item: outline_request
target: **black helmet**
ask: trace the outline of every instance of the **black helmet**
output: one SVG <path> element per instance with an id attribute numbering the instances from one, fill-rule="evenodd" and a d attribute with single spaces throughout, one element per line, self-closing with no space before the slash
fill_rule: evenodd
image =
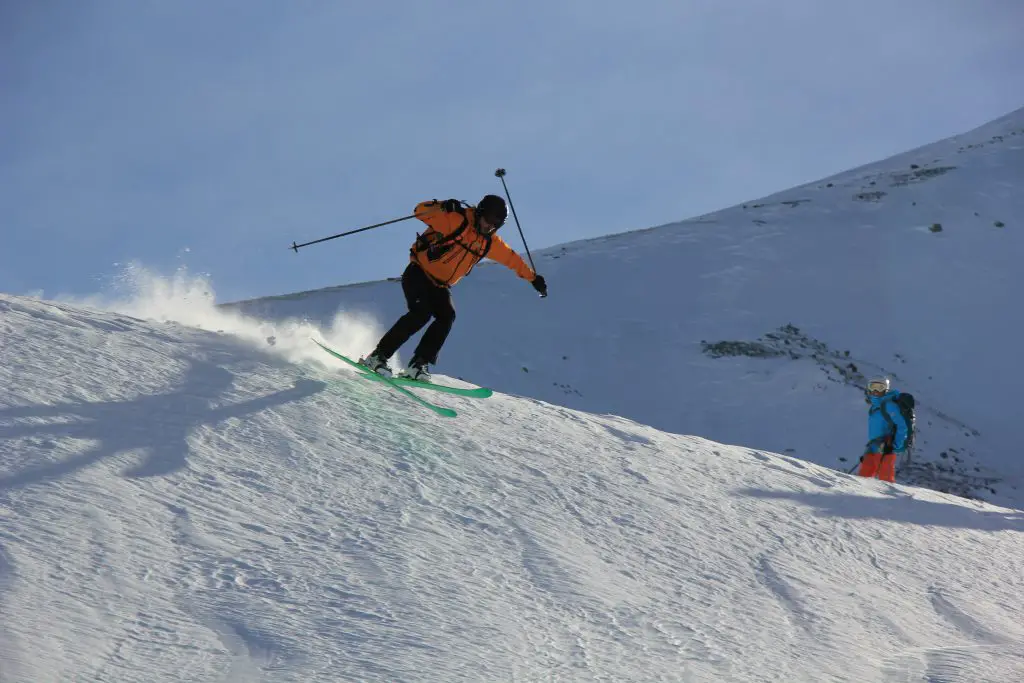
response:
<path id="1" fill-rule="evenodd" d="M 507 218 L 508 212 L 505 200 L 499 196 L 490 194 L 483 197 L 477 207 L 478 214 L 487 218 L 488 222 L 494 226 L 495 230 L 503 225 Z"/>

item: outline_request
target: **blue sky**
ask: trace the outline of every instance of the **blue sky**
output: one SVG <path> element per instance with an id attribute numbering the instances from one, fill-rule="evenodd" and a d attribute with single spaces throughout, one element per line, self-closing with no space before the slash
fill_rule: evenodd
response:
<path id="1" fill-rule="evenodd" d="M 406 214 L 421 199 L 455 197 L 473 201 L 502 187 L 492 172 L 502 166 L 530 248 L 672 222 L 744 201 L 955 134 L 1024 106 L 1024 4 L 1016 0 L 867 0 L 853 4 L 808 0 L 662 1 L 555 0 L 504 2 L 352 2 L 254 0 L 0 2 L 0 292 L 86 295 L 103 291 L 130 260 L 167 274 L 178 268 L 209 274 L 221 302 L 399 275 L 417 225 L 403 223 L 291 252 L 287 246 Z M 510 220 L 505 236 L 519 250 L 522 244 Z"/>

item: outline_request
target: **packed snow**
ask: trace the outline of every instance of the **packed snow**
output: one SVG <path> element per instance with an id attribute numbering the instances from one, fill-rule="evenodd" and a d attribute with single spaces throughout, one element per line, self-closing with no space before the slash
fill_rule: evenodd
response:
<path id="1" fill-rule="evenodd" d="M 1015 503 L 1021 429 L 1013 387 L 1024 377 L 1015 357 L 1022 275 L 1013 265 L 1021 244 L 1024 111 L 967 135 L 773 197 L 683 223 L 559 247 L 534 255 L 551 288 L 546 300 L 501 267 L 481 268 L 455 290 L 459 317 L 434 381 L 492 386 L 498 393 L 482 401 L 420 390 L 423 397 L 459 411 L 457 419 L 440 418 L 383 384 L 368 381 L 312 344 L 314 336 L 353 356 L 366 351 L 402 306 L 395 282 L 373 283 L 217 307 L 210 284 L 182 273 L 166 279 L 133 269 L 123 297 L 54 301 L 0 294 L 0 681 L 760 681 L 1007 682 L 1024 680 L 1024 515 Z M 922 445 L 894 485 L 845 474 L 863 446 L 866 415 L 857 382 L 882 370 L 919 397 Z M 971 494 L 974 499 L 905 484 L 912 481 Z"/>

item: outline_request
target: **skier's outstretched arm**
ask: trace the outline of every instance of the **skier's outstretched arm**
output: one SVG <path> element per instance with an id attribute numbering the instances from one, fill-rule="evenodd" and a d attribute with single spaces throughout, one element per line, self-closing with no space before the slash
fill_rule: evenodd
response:
<path id="1" fill-rule="evenodd" d="M 529 265 L 500 237 L 496 235 L 493 236 L 491 246 L 487 256 L 491 259 L 511 269 L 521 278 L 531 282 L 538 276 Z"/>

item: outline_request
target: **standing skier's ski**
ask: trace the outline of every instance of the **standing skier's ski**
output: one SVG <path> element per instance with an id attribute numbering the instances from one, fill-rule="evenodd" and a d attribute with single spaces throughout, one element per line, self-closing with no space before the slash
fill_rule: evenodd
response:
<path id="1" fill-rule="evenodd" d="M 349 364 L 360 371 L 359 375 L 367 379 L 379 381 L 389 385 L 396 390 L 438 414 L 447 417 L 456 417 L 457 413 L 452 409 L 434 404 L 422 398 L 399 384 L 396 380 L 379 375 L 360 363 L 347 357 L 328 347 L 314 337 L 312 340 L 325 351 L 335 357 Z"/>

